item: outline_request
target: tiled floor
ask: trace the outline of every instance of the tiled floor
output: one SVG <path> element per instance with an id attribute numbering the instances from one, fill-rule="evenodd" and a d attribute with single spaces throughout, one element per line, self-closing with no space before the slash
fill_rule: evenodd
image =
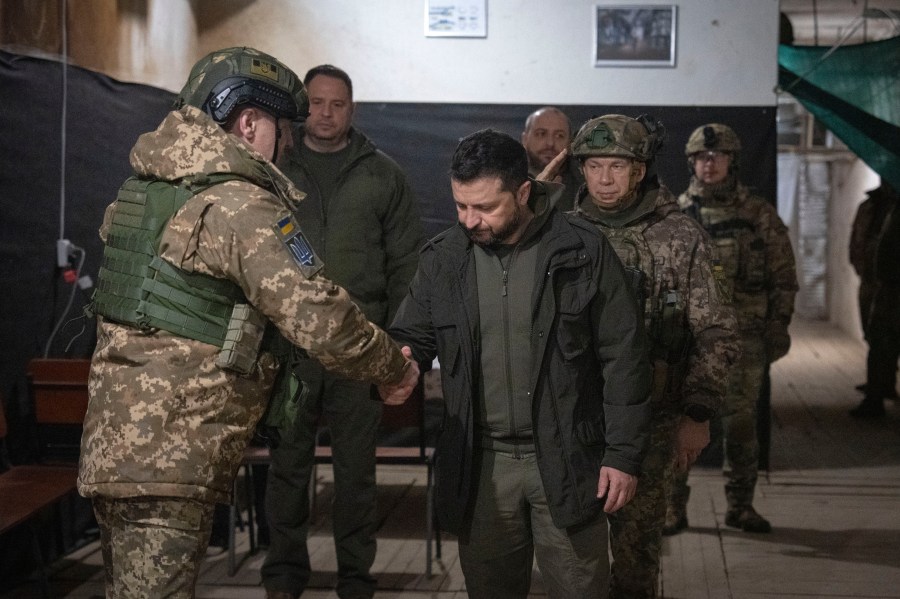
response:
<path id="1" fill-rule="evenodd" d="M 889 401 L 887 418 L 877 421 L 854 421 L 846 413 L 860 398 L 852 387 L 864 379 L 865 346 L 826 324 L 799 321 L 792 328 L 794 342 L 790 355 L 773 366 L 771 470 L 761 474 L 755 507 L 773 522 L 774 532 L 766 535 L 746 534 L 724 526 L 723 480 L 718 469 L 695 469 L 691 474 L 690 529 L 665 541 L 661 580 L 663 596 L 670 599 L 719 599 L 900 598 L 900 404 Z M 423 538 L 424 468 L 395 466 L 379 469 L 381 523 L 378 555 L 374 570 L 380 581 L 376 599 L 462 598 L 466 596 L 453 538 L 444 538 L 442 558 L 434 563 L 434 576 L 425 579 L 425 546 Z M 234 578 L 227 575 L 227 553 L 208 558 L 198 586 L 198 597 L 209 599 L 264 598 L 259 582 L 259 568 L 264 555 L 246 556 L 246 534 L 239 536 L 240 567 Z M 103 596 L 99 551 L 95 542 L 53 564 L 54 596 L 77 599 Z M 316 573 L 306 596 L 312 599 L 334 598 L 335 563 L 326 507 L 322 508 L 311 535 L 311 552 Z M 319 506 L 327 506 L 331 490 L 329 468 L 320 468 Z M 37 596 L 34 584 L 0 595 L 11 599 Z M 535 573 L 534 597 L 542 596 L 539 573 Z"/>

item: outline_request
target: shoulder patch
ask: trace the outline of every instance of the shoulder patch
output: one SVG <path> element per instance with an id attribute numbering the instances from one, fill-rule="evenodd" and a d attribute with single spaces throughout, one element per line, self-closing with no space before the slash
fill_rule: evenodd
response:
<path id="1" fill-rule="evenodd" d="M 276 235 L 285 246 L 298 268 L 309 279 L 323 268 L 324 264 L 316 254 L 301 230 L 292 214 L 277 221 L 273 226 Z"/>

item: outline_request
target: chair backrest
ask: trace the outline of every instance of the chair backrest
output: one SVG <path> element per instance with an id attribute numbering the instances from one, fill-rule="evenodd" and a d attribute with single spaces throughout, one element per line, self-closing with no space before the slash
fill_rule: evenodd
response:
<path id="1" fill-rule="evenodd" d="M 90 368 L 90 359 L 43 359 L 34 359 L 29 362 L 27 373 L 34 403 L 35 419 L 37 424 L 82 424 L 87 409 L 88 395 L 87 386 Z"/>
<path id="2" fill-rule="evenodd" d="M 27 372 L 36 425 L 40 460 L 44 462 L 72 462 L 77 460 L 80 442 L 81 430 L 88 403 L 88 381 L 90 369 L 90 359 L 46 359 L 32 359 L 28 365 Z"/>

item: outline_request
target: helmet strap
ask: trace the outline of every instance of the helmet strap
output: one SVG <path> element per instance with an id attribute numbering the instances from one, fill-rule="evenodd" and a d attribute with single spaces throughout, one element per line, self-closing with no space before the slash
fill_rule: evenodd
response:
<path id="1" fill-rule="evenodd" d="M 282 135 L 282 131 L 279 124 L 279 118 L 275 115 L 275 125 L 276 129 L 275 136 L 275 141 L 273 153 L 271 160 L 272 163 L 275 164 L 277 160 L 279 151 L 280 141 Z"/>

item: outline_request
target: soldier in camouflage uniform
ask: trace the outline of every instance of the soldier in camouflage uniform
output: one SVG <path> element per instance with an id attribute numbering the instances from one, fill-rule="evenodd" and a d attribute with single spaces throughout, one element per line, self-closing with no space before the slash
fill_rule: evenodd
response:
<path id="1" fill-rule="evenodd" d="M 651 398 L 651 438 L 634 500 L 609 516 L 611 563 L 610 599 L 657 598 L 661 533 L 665 516 L 667 490 L 672 480 L 674 465 L 686 470 L 709 441 L 709 419 L 718 411 L 724 398 L 726 374 L 738 355 L 735 315 L 721 300 L 713 275 L 707 235 L 693 220 L 680 212 L 674 198 L 650 171 L 665 134 L 661 124 L 646 117 L 632 118 L 614 113 L 585 122 L 572 143 L 572 154 L 579 160 L 586 183 L 576 195 L 575 212 L 598 227 L 610 241 L 634 281 L 644 314 L 654 370 Z"/>
<path id="2" fill-rule="evenodd" d="M 699 221 L 713 239 L 715 257 L 724 274 L 724 293 L 732 302 L 737 315 L 742 351 L 741 359 L 730 374 L 722 419 L 725 442 L 725 454 L 731 470 L 725 488 L 728 507 L 725 524 L 749 532 L 770 532 L 771 524 L 754 510 L 752 505 L 757 478 L 759 447 L 756 429 L 758 399 L 768 364 L 784 356 L 791 346 L 788 328 L 793 312 L 794 298 L 798 288 L 794 257 L 786 227 L 771 204 L 738 182 L 740 141 L 732 129 L 723 124 L 709 124 L 698 128 L 691 134 L 685 150 L 692 173 L 689 187 L 678 199 L 681 209 Z M 667 517 L 666 532 L 673 533 L 687 526 L 686 507 L 688 497 L 687 472 L 677 478 Z"/>
<path id="3" fill-rule="evenodd" d="M 878 285 L 875 273 L 875 263 L 876 249 L 881 232 L 896 201 L 897 192 L 884 180 L 879 187 L 868 192 L 868 196 L 859 206 L 853 221 L 849 249 L 849 260 L 860 279 L 858 298 L 861 322 L 864 338 L 869 341 L 870 311 Z M 890 389 L 884 389 L 888 397 L 896 398 L 896 372 Z M 866 384 L 860 384 L 855 388 L 866 393 Z M 875 327 L 884 323 L 876 322 Z"/>
<path id="4" fill-rule="evenodd" d="M 867 356 L 867 379 L 864 387 L 865 397 L 858 406 L 850 410 L 850 415 L 857 418 L 881 418 L 885 416 L 884 398 L 896 397 L 896 376 L 898 360 L 900 356 L 900 262 L 896 259 L 900 249 L 900 212 L 897 195 L 887 183 L 883 183 L 882 192 L 887 198 L 889 205 L 884 221 L 878 232 L 871 264 L 874 281 L 874 291 L 869 312 L 867 334 L 869 349 Z"/>
<path id="5" fill-rule="evenodd" d="M 869 312 L 877 285 L 875 275 L 875 252 L 880 233 L 895 202 L 896 193 L 887 182 L 877 188 L 869 191 L 867 197 L 858 207 L 852 224 L 849 248 L 849 260 L 860 279 L 858 299 L 862 329 L 865 337 L 868 338 L 868 328 Z"/>
<path id="6" fill-rule="evenodd" d="M 270 56 L 249 48 L 230 48 L 210 54 L 196 64 L 175 106 L 156 131 L 141 135 L 130 156 L 136 176 L 126 182 L 106 212 L 100 233 L 106 247 L 92 308 L 98 317 L 98 343 L 92 362 L 78 482 L 79 493 L 92 499 L 100 528 L 108 597 L 190 597 L 209 536 L 215 502 L 228 502 L 241 455 L 265 409 L 284 360 L 273 352 L 278 334 L 342 375 L 377 382 L 386 402 L 401 403 L 417 381 L 417 369 L 383 331 L 368 322 L 342 289 L 318 274 L 322 265 L 308 247 L 290 208 L 303 197 L 270 161 L 291 144 L 290 120 L 306 115 L 305 91 L 294 73 Z"/>

